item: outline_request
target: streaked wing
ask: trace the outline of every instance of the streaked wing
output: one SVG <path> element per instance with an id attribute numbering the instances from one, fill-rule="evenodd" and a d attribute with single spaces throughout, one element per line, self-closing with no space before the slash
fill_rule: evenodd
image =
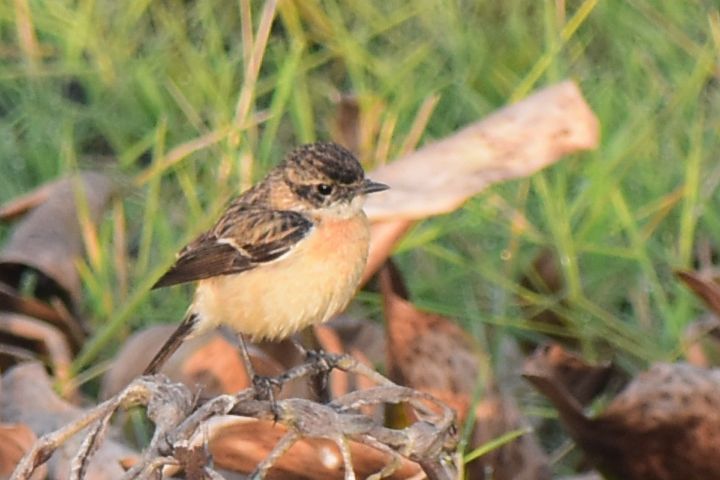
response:
<path id="1" fill-rule="evenodd" d="M 278 211 L 247 208 L 233 210 L 221 218 L 213 229 L 205 233 L 189 244 L 180 252 L 175 263 L 156 283 L 153 288 L 162 287 L 199 280 L 216 276 L 243 272 L 259 265 L 276 259 L 288 252 L 311 231 L 313 223 L 301 214 L 290 211 Z"/>

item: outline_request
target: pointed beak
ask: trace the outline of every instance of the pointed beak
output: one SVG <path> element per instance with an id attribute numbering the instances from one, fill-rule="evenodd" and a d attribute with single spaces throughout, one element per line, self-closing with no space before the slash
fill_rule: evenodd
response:
<path id="1" fill-rule="evenodd" d="M 368 194 L 380 192 L 387 190 L 390 188 L 389 186 L 379 182 L 375 182 L 369 179 L 365 179 L 362 185 L 361 190 L 363 194 Z"/>

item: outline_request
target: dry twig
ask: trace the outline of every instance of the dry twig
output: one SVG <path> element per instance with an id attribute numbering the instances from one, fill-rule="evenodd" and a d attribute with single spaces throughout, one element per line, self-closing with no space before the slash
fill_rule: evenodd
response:
<path id="1" fill-rule="evenodd" d="M 111 415 L 120 408 L 145 405 L 150 419 L 155 425 L 155 433 L 139 462 L 126 472 L 124 478 L 158 478 L 165 466 L 179 467 L 201 478 L 222 478 L 211 467 L 206 449 L 208 439 L 200 436 L 207 431 L 207 422 L 216 417 L 231 414 L 263 420 L 273 420 L 287 428 L 288 432 L 265 459 L 256 468 L 250 478 L 262 479 L 284 453 L 300 438 L 325 438 L 337 444 L 345 463 L 345 480 L 355 479 L 348 443 L 351 439 L 389 455 L 390 462 L 370 478 L 379 479 L 391 475 L 404 457 L 420 464 L 430 479 L 453 479 L 456 474 L 454 411 L 430 395 L 397 385 L 347 355 L 321 354 L 275 378 L 279 386 L 297 378 L 327 373 L 334 368 L 369 377 L 380 386 L 350 393 L 325 404 L 297 398 L 274 401 L 262 399 L 252 387 L 233 395 L 219 395 L 198 406 L 187 386 L 170 381 L 162 375 L 138 378 L 121 392 L 60 429 L 41 437 L 21 461 L 12 476 L 13 480 L 28 480 L 35 469 L 49 459 L 53 452 L 71 437 L 88 428 L 81 446 L 72 463 L 71 479 L 82 479 L 93 454 L 103 440 Z M 418 421 L 406 428 L 399 430 L 388 428 L 360 411 L 361 406 L 406 402 L 415 409 Z M 196 438 L 203 438 L 204 445 L 197 446 Z"/>

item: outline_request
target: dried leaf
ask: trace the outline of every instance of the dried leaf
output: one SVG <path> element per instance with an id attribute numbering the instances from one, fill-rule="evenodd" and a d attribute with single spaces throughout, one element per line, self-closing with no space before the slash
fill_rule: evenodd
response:
<path id="1" fill-rule="evenodd" d="M 0 424 L 0 478 L 9 478 L 15 467 L 22 457 L 32 446 L 36 440 L 36 436 L 29 427 L 23 424 Z M 46 477 L 48 470 L 44 467 L 33 474 L 32 480 L 39 480 Z"/>
<path id="2" fill-rule="evenodd" d="M 456 410 L 461 423 L 467 415 L 472 395 L 480 378 L 481 361 L 482 355 L 472 338 L 451 320 L 436 314 L 420 311 L 397 293 L 407 292 L 404 287 L 398 284 L 400 277 L 397 273 L 392 273 L 393 266 L 389 263 L 380 271 L 380 288 L 383 295 L 388 338 L 388 369 L 390 378 L 399 383 L 431 394 Z"/>
<path id="3" fill-rule="evenodd" d="M 48 362 L 61 386 L 63 397 L 72 393 L 64 388 L 69 385 L 70 371 L 70 365 L 72 357 L 71 350 L 63 334 L 55 327 L 39 320 L 24 315 L 9 313 L 0 313 L 0 343 L 6 346 L 13 346 L 28 347 L 35 353 L 47 358 Z"/>
<path id="4" fill-rule="evenodd" d="M 450 320 L 441 316 L 417 310 L 406 298 L 408 294 L 398 270 L 389 262 L 380 272 L 380 287 L 384 297 L 388 336 L 388 365 L 391 377 L 411 387 L 432 394 L 456 410 L 461 424 L 467 416 L 483 366 L 486 361 L 483 353 L 468 334 Z M 524 479 L 531 480 L 550 479 L 549 463 L 533 434 L 526 434 L 495 450 L 467 466 L 472 478 L 483 479 L 488 472 L 492 472 L 491 478 L 498 480 Z M 477 447 L 510 431 L 528 427 L 529 423 L 522 415 L 510 397 L 502 394 L 497 387 L 488 387 L 484 398 L 475 408 L 476 420 L 471 448 Z M 395 406 L 388 414 L 392 423 L 407 420 L 407 411 Z"/>
<path id="5" fill-rule="evenodd" d="M 58 297 L 63 299 L 72 310 L 76 310 L 80 302 L 81 290 L 80 281 L 75 263 L 82 254 L 84 245 L 82 230 L 76 205 L 76 199 L 82 191 L 90 220 L 96 223 L 115 189 L 115 185 L 108 176 L 95 172 L 84 172 L 76 178 L 69 178 L 55 182 L 43 202 L 33 209 L 14 228 L 7 243 L 0 253 L 0 280 L 16 289 L 28 271 L 39 272 L 38 285 L 35 296 L 43 300 Z"/>
<path id="6" fill-rule="evenodd" d="M 593 365 L 587 362 L 577 355 L 570 352 L 558 344 L 551 344 L 537 350 L 533 357 L 533 361 L 542 368 L 545 375 L 552 376 L 553 381 L 563 386 L 574 399 L 582 406 L 589 404 L 599 393 L 603 391 L 614 373 L 614 368 L 610 362 L 605 362 L 598 365 Z"/>
<path id="7" fill-rule="evenodd" d="M 526 363 L 525 376 L 539 391 L 548 397 L 558 410 L 561 420 L 571 436 L 600 471 L 609 477 L 630 480 L 662 480 L 700 478 L 720 478 L 720 458 L 716 454 L 720 431 L 720 370 L 703 369 L 685 364 L 656 364 L 648 371 L 641 374 L 620 393 L 602 414 L 593 419 L 586 417 L 578 404 L 568 393 L 534 358 Z"/>
<path id="8" fill-rule="evenodd" d="M 45 202 L 52 194 L 55 190 L 64 180 L 56 180 L 45 184 L 38 187 L 32 191 L 10 200 L 0 206 L 0 220 L 7 221 L 13 220 L 21 216 L 30 210 Z"/>
<path id="9" fill-rule="evenodd" d="M 567 81 L 539 91 L 522 101 L 499 110 L 480 122 L 471 125 L 450 137 L 430 144 L 371 173 L 372 179 L 391 185 L 392 189 L 367 199 L 366 210 L 371 219 L 419 219 L 455 210 L 471 196 L 493 183 L 509 179 L 528 176 L 558 160 L 563 155 L 596 147 L 599 135 L 597 120 L 574 83 Z"/>
<path id="10" fill-rule="evenodd" d="M 287 431 L 282 425 L 267 421 L 261 421 L 239 417 L 230 418 L 216 430 L 211 426 L 210 447 L 215 463 L 222 468 L 238 472 L 249 473 L 264 459 Z M 322 439 L 301 439 L 286 452 L 269 472 L 267 479 L 299 480 L 322 479 L 343 479 L 343 460 L 334 442 Z M 358 478 L 364 478 L 382 469 L 389 461 L 389 456 L 362 444 L 350 442 L 350 449 L 354 468 Z M 417 464 L 404 460 L 399 470 L 387 478 L 398 479 L 420 478 L 422 471 Z"/>
<path id="11" fill-rule="evenodd" d="M 26 424 L 37 437 L 56 430 L 84 414 L 84 410 L 64 401 L 53 390 L 51 381 L 41 364 L 35 363 L 25 363 L 14 367 L 5 373 L 2 378 L 2 397 L 0 397 L 0 418 L 4 422 Z M 87 478 L 91 480 L 116 479 L 123 475 L 120 460 L 135 456 L 135 451 L 109 438 L 99 448 L 90 462 Z M 53 455 L 47 464 L 50 478 L 62 480 L 68 478 L 71 461 L 78 450 L 83 439 L 83 435 L 78 435 L 61 446 Z M 120 437 L 116 431 L 115 436 Z"/>
<path id="12" fill-rule="evenodd" d="M 720 285 L 716 278 L 698 272 L 688 271 L 676 271 L 675 273 L 695 294 L 701 298 L 712 311 L 715 315 L 720 315 Z"/>
<path id="13" fill-rule="evenodd" d="M 413 225 L 415 221 L 409 220 L 388 220 L 386 221 L 374 221 L 371 226 L 371 239 L 367 262 L 361 280 L 361 284 L 366 283 L 380 268 L 389 257 L 398 241 L 402 238 Z"/>
<path id="14" fill-rule="evenodd" d="M 65 335 L 72 351 L 76 353 L 82 345 L 86 335 L 80 320 L 71 314 L 60 301 L 49 304 L 43 302 L 32 297 L 23 296 L 16 290 L 0 281 L 0 311 L 16 313 L 39 319 L 55 327 Z"/>
<path id="15" fill-rule="evenodd" d="M 391 189 L 368 198 L 365 210 L 374 225 L 369 258 L 363 279 L 368 280 L 389 255 L 398 239 L 402 237 L 416 220 L 453 211 L 458 208 L 469 198 L 493 183 L 528 176 L 558 160 L 563 155 L 596 147 L 599 139 L 598 121 L 573 82 L 567 81 L 544 89 L 517 103 L 506 107 L 446 138 L 427 145 L 368 174 L 372 179 L 391 185 Z"/>

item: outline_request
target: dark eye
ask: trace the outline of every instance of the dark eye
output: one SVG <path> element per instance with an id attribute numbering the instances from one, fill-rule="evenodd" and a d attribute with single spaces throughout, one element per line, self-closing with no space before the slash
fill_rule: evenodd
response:
<path id="1" fill-rule="evenodd" d="M 316 187 L 318 192 L 322 195 L 326 196 L 331 194 L 333 189 L 331 185 L 324 184 L 320 184 Z"/>

